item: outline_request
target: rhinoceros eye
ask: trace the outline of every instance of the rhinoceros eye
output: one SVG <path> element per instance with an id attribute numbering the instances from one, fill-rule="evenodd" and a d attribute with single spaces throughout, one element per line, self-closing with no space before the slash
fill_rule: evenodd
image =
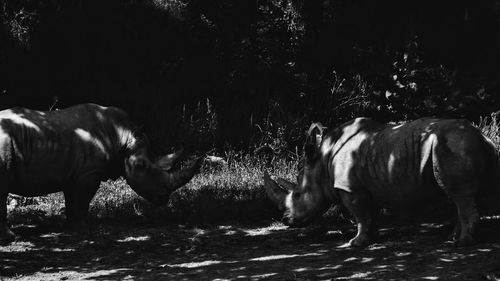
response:
<path id="1" fill-rule="evenodd" d="M 293 195 L 294 200 L 295 199 L 299 199 L 301 195 L 301 193 L 299 192 L 294 192 Z"/>

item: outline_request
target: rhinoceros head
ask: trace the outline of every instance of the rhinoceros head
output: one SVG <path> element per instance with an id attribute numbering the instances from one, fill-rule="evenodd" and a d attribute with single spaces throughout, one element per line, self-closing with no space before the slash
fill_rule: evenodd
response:
<path id="1" fill-rule="evenodd" d="M 319 124 L 313 124 L 308 132 L 307 140 L 304 147 L 304 156 L 302 160 L 302 167 L 297 178 L 298 183 L 294 184 L 283 179 L 272 180 L 266 172 L 264 175 L 264 185 L 267 193 L 273 202 L 275 202 L 280 210 L 284 211 L 283 221 L 286 225 L 293 226 L 300 226 L 305 225 L 324 213 L 331 204 L 324 191 L 327 185 L 326 166 L 321 160 L 319 148 L 323 127 Z"/>
<path id="2" fill-rule="evenodd" d="M 172 167 L 178 159 L 182 151 L 178 151 L 172 154 L 167 155 L 154 162 L 150 161 L 145 150 L 140 149 L 125 159 L 125 172 L 128 183 L 135 192 L 146 199 L 157 204 L 162 204 L 167 202 L 171 193 L 185 184 L 197 173 L 202 162 L 202 158 L 197 159 L 187 167 L 176 171 L 172 171 Z"/>

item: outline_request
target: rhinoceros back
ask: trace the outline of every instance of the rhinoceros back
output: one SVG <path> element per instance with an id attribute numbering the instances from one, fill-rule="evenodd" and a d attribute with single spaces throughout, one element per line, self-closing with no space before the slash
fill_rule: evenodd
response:
<path id="1" fill-rule="evenodd" d="M 93 104 L 82 104 L 65 109 L 53 111 L 38 111 L 21 108 L 8 109 L 0 112 L 0 179 L 4 184 L 1 188 L 7 188 L 8 192 L 26 196 L 36 196 L 53 192 L 60 191 L 64 186 L 83 176 L 90 174 L 98 174 L 104 178 L 118 174 L 123 167 L 123 154 L 129 148 L 134 147 L 133 127 L 125 113 L 117 108 L 105 107 Z"/>
<path id="2" fill-rule="evenodd" d="M 322 146 L 329 151 L 329 168 L 335 187 L 351 192 L 358 190 L 365 190 L 372 196 L 376 204 L 386 208 L 419 210 L 425 205 L 432 205 L 446 199 L 447 195 L 480 195 L 489 190 L 487 183 L 493 172 L 488 170 L 497 162 L 491 152 L 491 147 L 478 130 L 465 120 L 453 120 L 424 118 L 406 124 L 381 126 L 373 120 L 365 119 L 357 119 L 341 129 L 340 146 L 338 140 L 334 146 Z M 468 186 L 460 184 L 465 181 L 470 182 Z M 322 142 L 328 145 L 328 136 Z M 447 182 L 444 186 L 441 181 Z M 352 131 L 349 127 L 356 128 Z M 475 179 L 470 181 L 470 177 Z"/>

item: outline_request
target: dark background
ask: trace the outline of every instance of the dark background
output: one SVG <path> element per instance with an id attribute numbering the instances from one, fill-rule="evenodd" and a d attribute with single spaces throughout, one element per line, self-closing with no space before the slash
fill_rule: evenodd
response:
<path id="1" fill-rule="evenodd" d="M 443 1 L 280 0 L 211 0 L 0 0 L 0 108 L 21 106 L 45 110 L 66 107 L 77 103 L 92 102 L 123 107 L 150 137 L 156 150 L 162 151 L 181 144 L 192 150 L 226 149 L 230 147 L 251 152 L 264 145 L 278 154 L 300 148 L 305 131 L 312 121 L 320 121 L 329 127 L 356 116 L 371 116 L 384 121 L 408 120 L 423 116 L 464 117 L 474 121 L 497 110 L 500 103 L 500 0 L 464 1 Z"/>

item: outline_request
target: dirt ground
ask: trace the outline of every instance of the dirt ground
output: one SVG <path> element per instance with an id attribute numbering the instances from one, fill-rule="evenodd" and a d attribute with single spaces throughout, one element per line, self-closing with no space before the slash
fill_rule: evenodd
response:
<path id="1" fill-rule="evenodd" d="M 371 246 L 361 249 L 348 249 L 339 247 L 354 235 L 355 228 L 350 225 L 333 226 L 331 222 L 323 221 L 302 229 L 290 229 L 278 223 L 269 222 L 263 225 L 252 226 L 234 225 L 196 227 L 185 225 L 173 225 L 142 219 L 133 219 L 132 221 L 94 220 L 92 234 L 85 236 L 63 233 L 62 222 L 43 222 L 36 226 L 16 225 L 13 229 L 20 238 L 10 245 L 0 246 L 0 280 L 191 280 L 354 280 L 358 279 L 391 280 L 500 280 L 500 220 L 482 220 L 480 227 L 481 244 L 472 247 L 458 248 L 445 241 L 451 227 L 443 224 L 398 225 L 381 224 L 380 234 Z"/>

